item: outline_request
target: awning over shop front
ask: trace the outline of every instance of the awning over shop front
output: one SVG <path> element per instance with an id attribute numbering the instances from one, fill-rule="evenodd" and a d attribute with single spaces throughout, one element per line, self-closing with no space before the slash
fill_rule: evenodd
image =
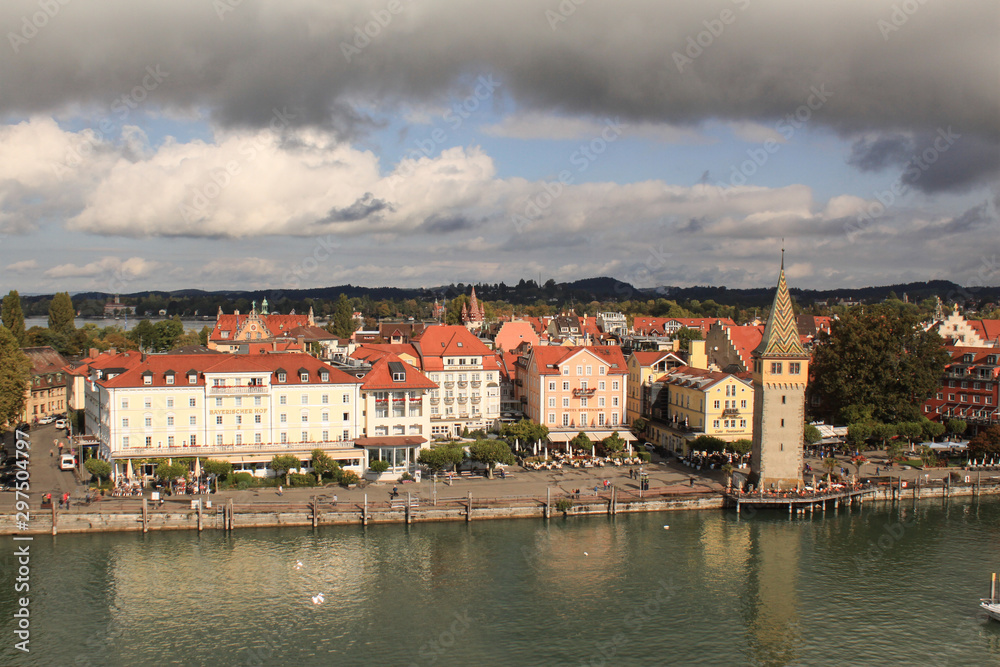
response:
<path id="1" fill-rule="evenodd" d="M 591 430 L 581 429 L 579 430 L 550 432 L 547 439 L 553 444 L 566 444 L 579 434 L 581 431 L 594 442 L 602 441 L 612 435 L 616 431 L 608 430 L 603 430 L 597 431 Z M 638 442 L 638 438 L 630 432 L 626 431 L 617 431 L 618 435 L 625 441 L 633 444 Z"/>

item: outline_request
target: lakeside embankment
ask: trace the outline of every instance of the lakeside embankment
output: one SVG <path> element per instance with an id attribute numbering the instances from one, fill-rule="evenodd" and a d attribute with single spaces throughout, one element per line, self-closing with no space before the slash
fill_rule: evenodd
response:
<path id="1" fill-rule="evenodd" d="M 474 497 L 439 499 L 436 504 L 426 504 L 413 500 L 408 504 L 404 496 L 393 502 L 333 502 L 325 496 L 317 495 L 315 501 L 283 503 L 270 502 L 226 503 L 191 507 L 190 496 L 183 501 L 172 500 L 159 509 L 140 499 L 103 500 L 85 509 L 63 510 L 47 508 L 32 513 L 27 529 L 18 530 L 13 515 L 8 515 L 0 529 L 0 533 L 8 535 L 179 530 L 230 530 L 292 526 L 355 525 L 524 518 L 549 518 L 562 514 L 568 517 L 704 509 L 722 509 L 725 505 L 724 495 L 717 491 L 697 493 L 665 492 L 639 498 L 613 490 L 580 498 L 559 497 L 479 498 Z M 866 491 L 863 501 L 890 503 L 1000 494 L 1000 484 L 910 487 L 886 485 Z M 821 497 L 795 497 L 794 501 L 801 503 L 830 501 Z M 754 505 L 752 496 L 743 501 L 748 506 Z"/>

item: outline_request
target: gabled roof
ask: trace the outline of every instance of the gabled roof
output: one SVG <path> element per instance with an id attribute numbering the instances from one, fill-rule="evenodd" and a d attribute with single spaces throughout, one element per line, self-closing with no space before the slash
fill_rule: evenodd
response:
<path id="1" fill-rule="evenodd" d="M 763 337 L 764 325 L 745 325 L 743 326 L 734 326 L 726 328 L 727 336 L 741 360 L 744 368 L 748 369 L 752 368 L 752 352 L 760 343 Z"/>
<path id="2" fill-rule="evenodd" d="M 569 347 L 555 346 L 536 346 L 531 350 L 529 359 L 533 357 L 540 375 L 557 375 L 561 373 L 559 366 L 573 362 L 574 358 L 579 355 L 589 353 L 609 366 L 608 374 L 627 374 L 626 362 L 619 346 L 573 346 Z"/>
<path id="3" fill-rule="evenodd" d="M 494 345 L 497 350 L 509 351 L 514 349 L 523 342 L 527 342 L 532 345 L 537 345 L 539 342 L 539 336 L 530 322 L 524 321 L 512 321 L 503 323 L 497 333 L 494 341 Z"/>
<path id="4" fill-rule="evenodd" d="M 40 346 L 38 347 L 29 347 L 21 348 L 21 350 L 28 358 L 32 365 L 31 373 L 35 375 L 43 374 L 53 372 L 61 372 L 68 364 L 67 360 L 56 350 L 50 346 Z"/>
<path id="5" fill-rule="evenodd" d="M 974 329 L 982 340 L 987 343 L 992 343 L 1000 340 L 1000 320 L 989 320 L 982 319 L 978 320 L 967 320 L 968 324 Z"/>
<path id="6" fill-rule="evenodd" d="M 398 356 L 388 353 L 373 361 L 370 371 L 364 376 L 361 387 L 362 391 L 387 390 L 436 389 L 438 385 L 412 366 L 402 361 Z M 403 372 L 406 376 L 404 381 L 393 381 L 393 373 Z"/>
<path id="7" fill-rule="evenodd" d="M 658 351 L 633 351 L 630 355 L 630 357 L 635 359 L 641 367 L 648 367 L 669 356 L 673 356 L 677 358 L 671 350 L 660 350 Z"/>

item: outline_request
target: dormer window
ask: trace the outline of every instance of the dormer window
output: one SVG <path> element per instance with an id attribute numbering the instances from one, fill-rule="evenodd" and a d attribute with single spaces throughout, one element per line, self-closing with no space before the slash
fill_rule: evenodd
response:
<path id="1" fill-rule="evenodd" d="M 152 376 L 150 375 L 144 375 L 143 378 L 143 384 L 146 385 L 151 385 L 152 383 Z"/>
<path id="2" fill-rule="evenodd" d="M 965 354 L 963 358 L 963 362 L 966 363 L 973 363 L 974 359 L 974 355 L 970 353 L 971 354 Z"/>
<path id="3" fill-rule="evenodd" d="M 278 382 L 282 383 L 286 382 L 286 373 L 282 371 L 277 373 L 277 376 Z"/>
<path id="4" fill-rule="evenodd" d="M 173 385 L 174 383 L 174 377 L 176 377 L 172 374 L 170 374 L 165 376 L 165 381 L 167 385 Z"/>
<path id="5" fill-rule="evenodd" d="M 307 371 L 300 371 L 299 375 L 300 379 L 300 381 L 305 383 L 309 381 L 309 375 Z"/>
<path id="6" fill-rule="evenodd" d="M 190 385 L 193 385 L 197 383 L 197 373 L 189 372 L 187 376 L 188 377 L 188 381 Z"/>
<path id="7" fill-rule="evenodd" d="M 996 365 L 997 363 L 997 357 L 994 355 L 990 355 L 986 357 L 986 364 L 992 365 Z"/>
<path id="8" fill-rule="evenodd" d="M 223 339 L 228 339 L 230 335 L 230 331 L 226 330 L 220 332 Z"/>
<path id="9" fill-rule="evenodd" d="M 329 382 L 329 373 L 326 371 L 321 371 L 321 375 L 320 373 L 322 383 L 323 382 Z"/>

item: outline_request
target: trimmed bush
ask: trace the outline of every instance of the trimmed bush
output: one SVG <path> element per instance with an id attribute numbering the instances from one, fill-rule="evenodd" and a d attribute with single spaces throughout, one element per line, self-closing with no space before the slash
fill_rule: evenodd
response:
<path id="1" fill-rule="evenodd" d="M 291 473 L 289 476 L 289 486 L 294 487 L 310 487 L 316 485 L 317 479 L 315 475 L 311 473 Z"/>
<path id="2" fill-rule="evenodd" d="M 371 461 L 369 466 L 372 471 L 380 474 L 385 472 L 390 466 L 388 461 L 381 460 Z"/>
<path id="3" fill-rule="evenodd" d="M 347 470 L 342 473 L 340 483 L 345 486 L 352 484 L 357 484 L 360 480 L 357 474 L 353 471 Z"/>

